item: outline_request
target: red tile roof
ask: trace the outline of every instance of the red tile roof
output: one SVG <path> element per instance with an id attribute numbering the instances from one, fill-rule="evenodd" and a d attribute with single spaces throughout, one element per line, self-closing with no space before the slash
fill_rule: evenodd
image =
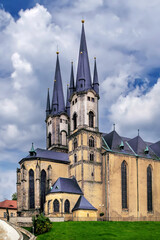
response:
<path id="1" fill-rule="evenodd" d="M 5 200 L 1 202 L 0 203 L 0 208 L 4 208 L 7 209 L 5 208 L 12 209 L 17 209 L 17 200 Z"/>

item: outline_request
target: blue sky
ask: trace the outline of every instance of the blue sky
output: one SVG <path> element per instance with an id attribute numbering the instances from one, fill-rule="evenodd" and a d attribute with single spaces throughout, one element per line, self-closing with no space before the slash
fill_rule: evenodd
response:
<path id="1" fill-rule="evenodd" d="M 160 45 L 159 41 L 160 37 L 160 4 L 159 0 L 120 1 L 100 0 L 92 0 L 84 1 L 80 0 L 68 1 L 64 0 L 60 1 L 42 0 L 44 1 L 6 0 L 0 2 L 0 57 L 1 61 L 0 68 L 0 149 L 0 200 L 11 197 L 12 193 L 16 191 L 16 169 L 21 158 L 27 155 L 32 143 L 37 147 L 45 148 L 45 113 L 47 90 L 49 86 L 51 96 L 52 94 L 57 45 L 60 52 L 60 60 L 65 97 L 67 83 L 69 83 L 71 61 L 74 61 L 74 73 L 76 73 L 81 27 L 81 18 L 85 18 L 85 28 L 92 76 L 94 59 L 96 55 L 100 87 L 100 131 L 107 132 L 112 131 L 112 124 L 116 122 L 116 129 L 122 136 L 135 137 L 139 128 L 141 137 L 148 141 L 158 141 L 160 137 L 159 131 L 160 127 L 160 112 L 159 108 L 160 96 Z"/>

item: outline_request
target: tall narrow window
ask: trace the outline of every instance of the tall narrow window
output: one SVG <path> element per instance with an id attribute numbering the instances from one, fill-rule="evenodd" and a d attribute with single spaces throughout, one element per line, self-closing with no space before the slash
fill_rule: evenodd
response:
<path id="1" fill-rule="evenodd" d="M 29 171 L 29 207 L 31 208 L 35 208 L 35 202 L 34 199 L 35 201 L 34 190 L 34 172 L 31 168 Z"/>
<path id="2" fill-rule="evenodd" d="M 94 138 L 91 136 L 89 139 L 89 147 L 94 147 Z"/>
<path id="3" fill-rule="evenodd" d="M 76 149 L 78 145 L 77 140 L 77 138 L 75 138 L 73 143 L 74 147 L 74 151 Z"/>
<path id="4" fill-rule="evenodd" d="M 65 213 L 69 213 L 70 211 L 70 203 L 68 199 L 66 201 L 65 199 L 64 207 Z"/>
<path id="5" fill-rule="evenodd" d="M 56 198 L 53 203 L 53 206 L 54 212 L 59 212 L 59 202 Z"/>
<path id="6" fill-rule="evenodd" d="M 41 173 L 41 210 L 43 213 L 44 209 L 45 198 L 46 192 L 46 174 L 45 170 L 42 170 Z"/>
<path id="7" fill-rule="evenodd" d="M 94 115 L 92 111 L 90 111 L 89 114 L 89 127 L 94 127 Z"/>
<path id="8" fill-rule="evenodd" d="M 77 127 L 77 115 L 78 114 L 74 113 L 73 118 L 73 129 L 74 131 Z"/>
<path id="9" fill-rule="evenodd" d="M 74 163 L 78 162 L 77 161 L 77 156 L 78 155 L 74 154 Z"/>
<path id="10" fill-rule="evenodd" d="M 125 161 L 123 161 L 121 165 L 121 179 L 122 195 L 122 209 L 126 209 L 127 207 L 127 165 Z"/>
<path id="11" fill-rule="evenodd" d="M 61 141 L 62 145 L 66 146 L 67 144 L 67 135 L 65 131 L 62 131 L 61 134 Z"/>
<path id="12" fill-rule="evenodd" d="M 48 136 L 48 147 L 51 147 L 51 133 L 49 133 Z"/>
<path id="13" fill-rule="evenodd" d="M 94 154 L 92 153 L 90 153 L 90 161 L 94 161 Z"/>
<path id="14" fill-rule="evenodd" d="M 148 211 L 152 211 L 153 210 L 152 205 L 152 171 L 151 166 L 148 166 L 147 171 L 147 209 Z"/>

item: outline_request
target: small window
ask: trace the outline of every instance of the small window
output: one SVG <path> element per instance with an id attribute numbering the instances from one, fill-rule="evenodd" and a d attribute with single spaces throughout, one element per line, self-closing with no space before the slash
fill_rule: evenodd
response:
<path id="1" fill-rule="evenodd" d="M 77 97 L 75 100 L 75 103 L 77 103 Z"/>
<path id="2" fill-rule="evenodd" d="M 90 161 L 94 161 L 94 154 L 92 153 L 90 153 Z"/>
<path id="3" fill-rule="evenodd" d="M 74 158 L 74 163 L 78 162 L 77 161 L 77 155 L 75 153 Z"/>
<path id="4" fill-rule="evenodd" d="M 88 101 L 90 101 L 90 97 L 87 97 Z"/>
<path id="5" fill-rule="evenodd" d="M 81 83 L 81 88 L 83 88 L 83 85 Z"/>
<path id="6" fill-rule="evenodd" d="M 66 125 L 68 122 L 66 119 L 65 121 Z"/>
<path id="7" fill-rule="evenodd" d="M 62 119 L 60 119 L 60 123 L 62 123 Z"/>
<path id="8" fill-rule="evenodd" d="M 94 102 L 94 98 L 92 98 L 92 102 Z"/>
<path id="9" fill-rule="evenodd" d="M 54 108 L 54 113 L 56 110 L 56 108 Z"/>
<path id="10" fill-rule="evenodd" d="M 13 213 L 11 213 L 11 217 L 13 217 Z"/>
<path id="11" fill-rule="evenodd" d="M 93 171 L 91 175 L 93 178 L 94 174 Z"/>
<path id="12" fill-rule="evenodd" d="M 89 127 L 94 127 L 94 115 L 92 111 L 90 111 L 89 114 Z"/>
<path id="13" fill-rule="evenodd" d="M 94 147 L 94 138 L 91 136 L 89 139 L 89 147 Z"/>
<path id="14" fill-rule="evenodd" d="M 48 127 L 50 123 L 48 121 Z"/>
<path id="15" fill-rule="evenodd" d="M 73 146 L 74 144 L 74 150 L 78 147 L 77 138 L 75 138 L 74 141 Z"/>
<path id="16" fill-rule="evenodd" d="M 7 214 L 6 216 L 6 212 L 4 212 L 4 218 L 6 218 Z"/>
<path id="17" fill-rule="evenodd" d="M 51 125 L 51 120 L 50 123 Z"/>
<path id="18" fill-rule="evenodd" d="M 74 101 L 72 101 L 72 105 L 74 105 Z"/>

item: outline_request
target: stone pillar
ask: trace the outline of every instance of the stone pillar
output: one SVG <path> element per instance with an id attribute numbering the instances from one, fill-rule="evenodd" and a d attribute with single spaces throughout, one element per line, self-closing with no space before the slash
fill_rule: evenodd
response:
<path id="1" fill-rule="evenodd" d="M 35 188 L 35 207 L 36 209 L 40 209 L 40 166 L 39 166 L 37 161 L 36 169 L 36 173 Z"/>
<path id="2" fill-rule="evenodd" d="M 27 179 L 27 170 L 25 168 L 24 163 L 21 168 L 21 187 L 22 203 L 22 209 L 27 210 L 28 210 L 28 194 Z"/>
<path id="3" fill-rule="evenodd" d="M 52 186 L 52 169 L 51 165 L 49 165 L 47 171 L 48 169 L 48 191 Z"/>
<path id="4" fill-rule="evenodd" d="M 21 192 L 21 173 L 19 168 L 17 168 L 17 212 L 20 212 L 22 209 L 22 202 L 21 195 L 22 197 Z"/>
<path id="5" fill-rule="evenodd" d="M 63 218 L 63 199 L 60 199 L 61 203 L 61 215 Z"/>

